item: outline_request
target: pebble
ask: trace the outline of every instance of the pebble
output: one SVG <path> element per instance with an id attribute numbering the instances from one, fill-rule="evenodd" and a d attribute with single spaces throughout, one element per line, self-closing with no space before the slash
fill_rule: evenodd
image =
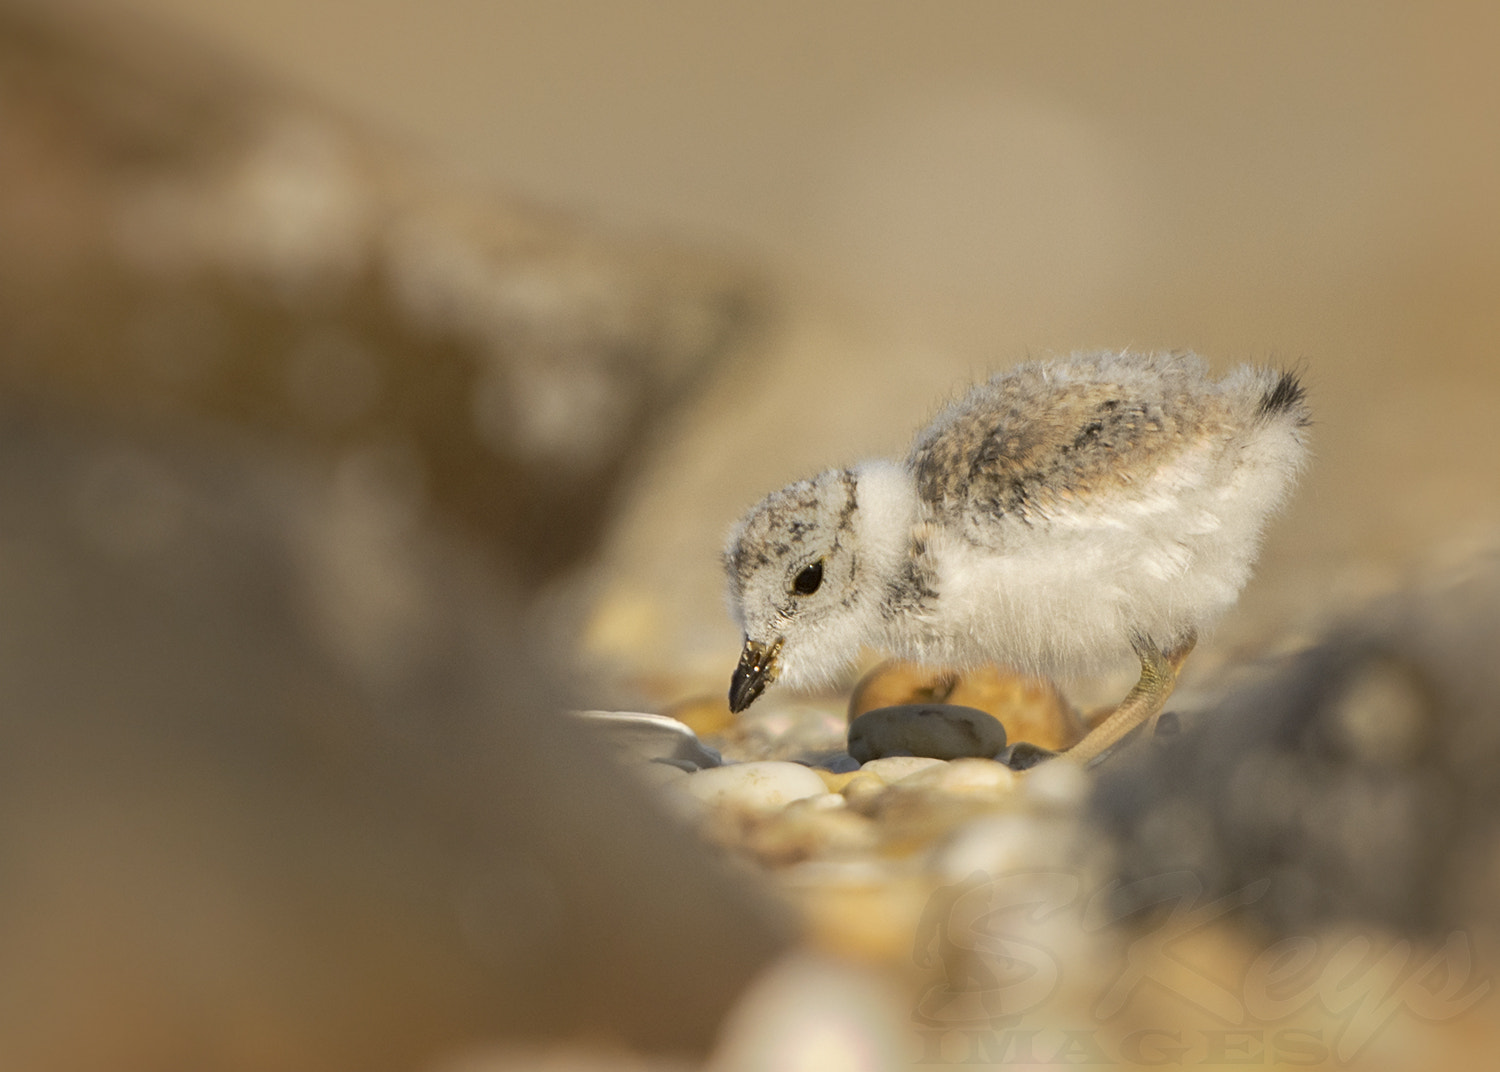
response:
<path id="1" fill-rule="evenodd" d="M 915 756 L 895 756 L 871 760 L 862 764 L 859 774 L 877 778 L 886 784 L 894 784 L 918 772 L 943 765 L 943 761 L 939 759 Z"/>
<path id="2" fill-rule="evenodd" d="M 910 775 L 901 782 L 903 788 L 922 788 L 957 794 L 984 797 L 998 797 L 1010 792 L 1016 785 L 1018 777 L 1011 769 L 994 760 L 979 758 L 960 758 L 947 763 L 924 769 Z"/>
<path id="3" fill-rule="evenodd" d="M 889 788 L 889 783 L 874 775 L 857 773 L 839 790 L 850 807 L 861 812 L 867 812 L 873 809 L 875 800 Z"/>
<path id="4" fill-rule="evenodd" d="M 859 775 L 858 769 L 846 772 L 838 772 L 817 768 L 813 768 L 819 775 L 831 793 L 842 793 L 846 786 Z"/>
<path id="5" fill-rule="evenodd" d="M 718 752 L 703 745 L 689 727 L 678 720 L 657 714 L 605 711 L 582 711 L 577 716 L 591 727 L 599 730 L 621 758 L 632 763 L 657 761 L 691 771 L 720 766 L 723 761 Z"/>
<path id="6" fill-rule="evenodd" d="M 1006 747 L 1006 728 L 993 716 L 976 708 L 947 704 L 903 704 L 866 711 L 853 720 L 848 729 L 848 753 L 861 762 L 886 757 L 905 756 L 950 759 L 965 757 L 992 757 Z"/>
<path id="7" fill-rule="evenodd" d="M 944 765 L 942 760 L 923 757 L 906 756 L 877 759 L 866 763 L 841 787 L 841 792 L 851 808 L 861 811 L 867 811 L 875 807 L 875 800 L 890 787 L 921 771 Z"/>
<path id="8" fill-rule="evenodd" d="M 889 706 L 942 703 L 976 708 L 996 717 L 1005 727 L 1009 740 L 1024 740 L 1052 750 L 1062 750 L 1082 738 L 1086 728 L 1076 712 L 1054 685 L 1043 679 L 1018 674 L 996 667 L 984 667 L 956 675 L 897 661 L 889 661 L 876 667 L 859 682 L 849 702 L 848 717 L 851 722 L 867 711 Z"/>
<path id="9" fill-rule="evenodd" d="M 830 791 L 817 772 L 799 764 L 781 761 L 755 761 L 727 765 L 699 771 L 688 776 L 682 786 L 692 796 L 711 805 L 732 807 L 752 812 L 768 812 L 781 809 L 791 802 L 826 794 Z"/>

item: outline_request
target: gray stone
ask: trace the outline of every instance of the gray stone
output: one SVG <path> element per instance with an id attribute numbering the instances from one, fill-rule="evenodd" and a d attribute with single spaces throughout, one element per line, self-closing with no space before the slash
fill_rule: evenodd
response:
<path id="1" fill-rule="evenodd" d="M 913 704 L 886 707 L 864 712 L 849 725 L 848 753 L 862 763 L 875 759 L 894 756 L 920 756 L 946 760 L 964 757 L 993 757 L 1006 746 L 1006 734 L 1003 725 L 991 715 L 976 708 L 944 704 Z"/>
<path id="2" fill-rule="evenodd" d="M 112 1072 L 263 1067 L 271 1038 L 275 1063 L 304 1072 L 384 1072 L 424 1066 L 492 1039 L 610 1037 L 643 1049 L 706 1050 L 739 991 L 783 946 L 781 912 L 751 874 L 722 874 L 703 845 L 663 812 L 673 798 L 620 771 L 596 736 L 557 710 L 519 600 L 458 539 L 389 508 L 381 494 L 220 430 L 127 435 L 94 416 L 53 413 L 32 399 L 0 398 L 0 905 L 4 1067 L 79 1068 L 104 1058 Z M 89 1024 L 81 1034 L 53 1031 L 56 1023 Z M 110 1017 L 125 994 L 133 1016 Z"/>

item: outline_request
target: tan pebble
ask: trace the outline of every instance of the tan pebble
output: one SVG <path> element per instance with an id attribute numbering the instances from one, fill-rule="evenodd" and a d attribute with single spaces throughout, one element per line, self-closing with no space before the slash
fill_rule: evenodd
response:
<path id="1" fill-rule="evenodd" d="M 889 788 L 889 784 L 875 775 L 857 772 L 843 788 L 842 795 L 850 807 L 860 811 L 865 811 L 873 805 L 874 800 Z"/>
<path id="2" fill-rule="evenodd" d="M 1001 720 L 1010 741 L 1027 741 L 1056 751 L 1068 747 L 1084 736 L 1085 725 L 1055 686 L 1046 680 L 1024 676 L 991 666 L 958 674 L 933 670 L 898 661 L 889 661 L 876 667 L 859 682 L 849 702 L 849 720 L 878 707 L 936 702 L 978 708 Z"/>
<path id="3" fill-rule="evenodd" d="M 1086 729 L 1077 713 L 1057 688 L 1050 681 L 1016 674 L 990 667 L 977 671 L 961 679 L 947 702 L 977 707 L 999 718 L 1005 726 L 1009 741 L 1026 741 L 1053 750 L 1064 750 L 1083 737 Z"/>
<path id="4" fill-rule="evenodd" d="M 728 733 L 735 726 L 734 718 L 729 709 L 726 697 L 714 695 L 693 697 L 671 705 L 663 713 L 684 723 L 700 736 Z"/>
<path id="5" fill-rule="evenodd" d="M 860 774 L 858 770 L 838 773 L 821 769 L 814 769 L 832 794 L 842 793 L 849 783 Z"/>
<path id="6" fill-rule="evenodd" d="M 884 707 L 914 703 L 945 702 L 952 683 L 956 678 L 952 675 L 943 675 L 914 664 L 892 660 L 880 664 L 865 675 L 856 685 L 849 701 L 848 716 L 850 721 L 867 711 Z"/>
<path id="7" fill-rule="evenodd" d="M 748 811 L 761 812 L 778 810 L 795 800 L 825 794 L 827 790 L 822 781 L 811 768 L 788 762 L 763 761 L 728 765 L 699 771 L 689 775 L 683 786 L 687 792 L 711 805 L 732 807 Z"/>
<path id="8" fill-rule="evenodd" d="M 905 756 L 896 756 L 877 759 L 867 762 L 861 766 L 859 773 L 877 777 L 887 784 L 895 784 L 920 771 L 943 766 L 947 761 L 927 757 Z"/>
<path id="9" fill-rule="evenodd" d="M 902 781 L 902 787 L 930 787 L 951 792 L 989 794 L 1009 792 L 1016 784 L 1016 774 L 1006 766 L 993 760 L 978 758 L 960 758 L 937 767 L 926 768 L 911 775 Z"/>

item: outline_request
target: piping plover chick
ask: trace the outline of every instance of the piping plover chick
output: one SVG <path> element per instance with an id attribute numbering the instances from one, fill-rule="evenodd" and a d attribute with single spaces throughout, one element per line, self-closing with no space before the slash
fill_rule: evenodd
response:
<path id="1" fill-rule="evenodd" d="M 730 709 L 741 712 L 774 680 L 800 686 L 830 680 L 850 665 L 866 645 L 914 662 L 956 671 L 993 661 L 1046 677 L 1088 674 L 1133 651 L 1142 667 L 1139 681 L 1115 711 L 1065 754 L 1081 763 L 1096 760 L 1135 727 L 1158 716 L 1199 633 L 1233 604 L 1249 575 L 1264 524 L 1287 497 L 1306 456 L 1304 391 L 1293 374 L 1243 365 L 1216 381 L 1195 356 L 1108 353 L 1021 365 L 971 389 L 921 430 L 904 462 L 875 461 L 828 471 L 770 494 L 737 524 L 724 551 L 731 607 L 746 640 L 730 689 Z M 1020 751 L 1012 762 L 1025 766 L 1048 753 Z"/>

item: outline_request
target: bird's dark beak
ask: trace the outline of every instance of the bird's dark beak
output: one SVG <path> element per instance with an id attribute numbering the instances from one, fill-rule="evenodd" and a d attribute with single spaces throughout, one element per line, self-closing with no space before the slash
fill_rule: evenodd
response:
<path id="1" fill-rule="evenodd" d="M 777 638 L 770 646 L 747 638 L 737 667 L 732 678 L 729 694 L 729 705 L 732 713 L 738 713 L 746 709 L 779 674 L 778 656 L 782 648 L 783 638 Z"/>

